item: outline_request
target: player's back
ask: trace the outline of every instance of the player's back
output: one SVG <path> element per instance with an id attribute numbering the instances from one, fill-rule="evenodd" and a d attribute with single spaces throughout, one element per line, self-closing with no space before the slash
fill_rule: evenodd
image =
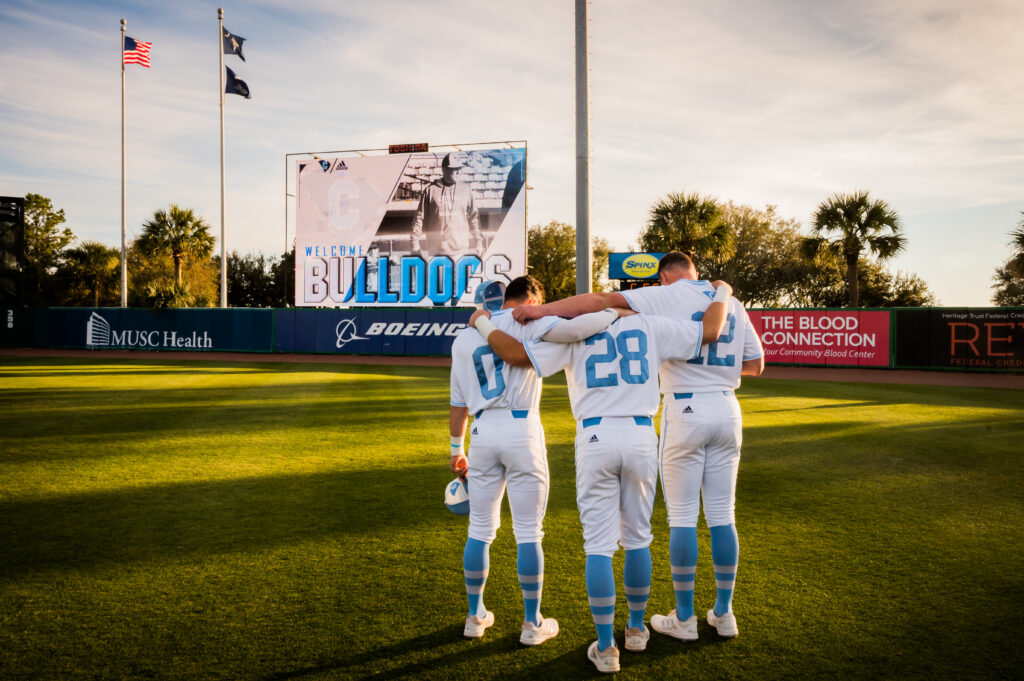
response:
<path id="1" fill-rule="evenodd" d="M 694 357 L 700 348 L 701 325 L 656 316 L 634 315 L 618 319 L 604 331 L 576 343 L 566 344 L 543 342 L 529 344 L 528 351 L 535 366 L 546 376 L 565 368 L 572 410 L 577 420 L 599 417 L 632 416 L 654 416 L 660 401 L 657 371 L 662 362 L 671 357 Z"/>
<path id="2" fill-rule="evenodd" d="M 466 406 L 472 415 L 486 409 L 535 409 L 540 405 L 541 379 L 532 367 L 512 367 L 500 359 L 475 328 L 468 327 L 459 333 L 452 345 L 451 394 L 453 405 Z M 490 316 L 496 328 L 514 337 L 524 344 L 541 336 L 558 321 L 558 317 L 546 317 L 521 325 L 513 319 L 509 310 L 502 309 Z"/>
<path id="3" fill-rule="evenodd" d="M 698 356 L 685 360 L 669 360 L 662 365 L 660 370 L 661 388 L 663 393 L 732 390 L 739 387 L 743 361 L 760 357 L 763 353 L 760 341 L 741 302 L 731 297 L 725 329 L 717 340 L 704 346 Z M 644 314 L 662 315 L 682 320 L 700 321 L 715 295 L 715 288 L 707 281 L 681 279 L 668 286 L 648 287 L 622 293 L 632 308 Z"/>

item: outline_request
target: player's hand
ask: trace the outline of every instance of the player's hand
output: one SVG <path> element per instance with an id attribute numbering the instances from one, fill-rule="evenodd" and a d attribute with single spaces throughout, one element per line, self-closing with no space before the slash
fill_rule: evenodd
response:
<path id="1" fill-rule="evenodd" d="M 619 318 L 626 317 L 637 314 L 635 310 L 628 308 L 611 308 L 618 313 Z"/>
<path id="2" fill-rule="evenodd" d="M 475 327 L 475 321 L 481 317 L 491 318 L 490 312 L 486 310 L 481 309 L 474 312 L 471 316 L 468 323 L 469 327 Z"/>
<path id="3" fill-rule="evenodd" d="M 545 316 L 544 305 L 522 305 L 515 307 L 512 311 L 512 316 L 519 323 L 524 324 L 528 322 Z"/>
<path id="4" fill-rule="evenodd" d="M 468 460 L 464 453 L 450 456 L 450 470 L 461 478 L 465 478 L 468 471 Z"/>
<path id="5" fill-rule="evenodd" d="M 727 282 L 720 280 L 716 280 L 711 282 L 711 284 L 716 290 L 722 287 L 725 287 L 729 294 L 732 295 L 733 289 Z"/>

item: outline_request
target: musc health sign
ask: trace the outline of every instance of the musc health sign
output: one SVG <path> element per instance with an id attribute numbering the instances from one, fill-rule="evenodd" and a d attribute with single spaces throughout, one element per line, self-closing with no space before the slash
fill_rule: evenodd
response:
<path id="1" fill-rule="evenodd" d="M 890 367 L 890 313 L 886 311 L 807 311 L 785 310 L 749 310 L 749 316 L 762 341 L 765 352 L 765 361 L 769 363 L 852 366 Z"/>

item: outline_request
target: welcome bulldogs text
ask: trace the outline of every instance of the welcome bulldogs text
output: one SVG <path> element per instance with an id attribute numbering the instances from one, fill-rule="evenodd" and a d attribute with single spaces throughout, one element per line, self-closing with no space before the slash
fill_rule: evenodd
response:
<path id="1" fill-rule="evenodd" d="M 392 278 L 391 259 L 387 256 L 379 257 L 377 263 L 377 281 L 371 285 L 367 278 L 366 257 L 304 257 L 302 275 L 302 305 L 343 304 L 368 305 L 450 305 L 461 301 L 483 281 L 490 279 L 510 281 L 512 263 L 508 256 L 501 254 L 489 255 L 483 262 L 477 255 L 463 255 L 456 260 L 446 255 L 433 256 L 427 262 L 421 256 L 401 256 Z"/>

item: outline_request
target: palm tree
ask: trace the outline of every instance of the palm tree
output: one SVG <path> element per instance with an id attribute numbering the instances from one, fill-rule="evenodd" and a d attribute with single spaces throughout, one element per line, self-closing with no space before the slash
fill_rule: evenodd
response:
<path id="1" fill-rule="evenodd" d="M 1010 246 L 1012 255 L 1007 265 L 1010 271 L 1018 277 L 1024 278 L 1024 218 L 1022 218 L 1016 229 L 1010 232 L 1011 239 Z M 1021 211 L 1023 217 L 1024 211 Z"/>
<path id="2" fill-rule="evenodd" d="M 99 307 L 104 293 L 108 293 L 116 289 L 120 265 L 120 254 L 118 250 L 94 241 L 85 241 L 81 245 L 66 250 L 64 256 L 70 270 L 70 274 L 77 284 L 85 288 L 92 302 L 92 307 Z"/>
<path id="3" fill-rule="evenodd" d="M 190 209 L 183 209 L 172 203 L 167 211 L 157 210 L 151 219 L 143 223 L 143 231 L 138 240 L 139 248 L 146 256 L 168 255 L 172 258 L 174 266 L 175 285 L 179 290 L 182 286 L 182 266 L 187 259 L 208 259 L 213 252 L 214 238 L 210 233 L 209 225 Z"/>
<path id="4" fill-rule="evenodd" d="M 720 262 L 732 256 L 735 249 L 733 228 L 726 220 L 724 211 L 715 198 L 694 193 L 670 193 L 664 198 L 656 202 L 651 209 L 648 223 L 640 237 L 640 249 L 649 252 L 664 252 L 675 250 L 687 252 L 696 258 Z"/>
<path id="5" fill-rule="evenodd" d="M 899 216 L 885 201 L 879 199 L 871 200 L 866 190 L 847 194 L 837 193 L 819 205 L 814 214 L 813 236 L 802 238 L 801 249 L 805 257 L 812 259 L 827 253 L 843 258 L 846 264 L 849 301 L 851 308 L 859 305 L 858 273 L 858 260 L 863 252 L 874 254 L 880 261 L 892 258 L 905 248 L 906 240 L 902 234 Z"/>

